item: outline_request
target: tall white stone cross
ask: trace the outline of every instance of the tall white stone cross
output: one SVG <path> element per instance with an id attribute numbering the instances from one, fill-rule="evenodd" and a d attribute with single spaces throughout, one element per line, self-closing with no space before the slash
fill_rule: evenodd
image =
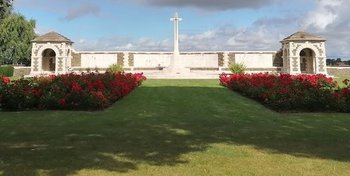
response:
<path id="1" fill-rule="evenodd" d="M 175 16 L 173 18 L 169 19 L 174 22 L 174 52 L 173 50 L 174 54 L 179 54 L 179 21 L 183 20 L 181 19 L 183 18 L 179 18 L 178 13 L 175 13 Z"/>

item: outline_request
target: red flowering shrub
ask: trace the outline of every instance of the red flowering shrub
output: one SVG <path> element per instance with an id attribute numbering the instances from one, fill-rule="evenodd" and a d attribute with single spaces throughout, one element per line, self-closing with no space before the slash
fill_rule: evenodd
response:
<path id="1" fill-rule="evenodd" d="M 345 79 L 343 82 L 345 86 L 345 87 L 337 89 L 332 95 L 333 95 L 333 102 L 336 106 L 339 111 L 344 112 L 350 112 L 350 83 L 348 79 Z"/>
<path id="2" fill-rule="evenodd" d="M 0 107 L 1 109 L 1 104 L 3 95 L 5 90 L 6 85 L 9 83 L 10 83 L 10 79 L 7 77 L 3 77 L 5 76 L 0 75 Z"/>
<path id="3" fill-rule="evenodd" d="M 0 84 L 3 85 L 0 90 L 2 98 L 0 102 L 1 108 L 5 110 L 19 110 L 40 109 L 63 110 L 98 110 L 103 109 L 109 106 L 119 99 L 127 95 L 138 86 L 146 79 L 143 74 L 115 73 L 96 74 L 90 73 L 92 74 L 81 74 L 83 75 L 69 74 L 56 76 L 22 79 L 8 83 L 8 82 Z"/>
<path id="4" fill-rule="evenodd" d="M 6 84 L 10 83 L 10 78 L 2 76 L 0 76 L 1 79 L 0 80 L 2 84 Z"/>
<path id="5" fill-rule="evenodd" d="M 349 87 L 347 88 L 340 89 L 337 84 L 332 78 L 328 78 L 324 75 L 293 75 L 287 74 L 273 75 L 266 73 L 261 73 L 257 74 L 231 75 L 224 74 L 220 75 L 220 81 L 221 85 L 225 86 L 246 96 L 250 97 L 259 101 L 271 108 L 278 111 L 335 111 L 350 112 L 349 104 L 350 102 L 350 91 Z"/>
<path id="6" fill-rule="evenodd" d="M 1 100 L 0 104 L 2 109 L 12 110 L 21 109 L 27 109 L 38 105 L 39 101 L 38 96 L 42 95 L 40 90 L 39 89 L 39 85 L 33 80 L 35 79 L 19 79 L 2 85 L 1 89 L 0 87 L 2 93 Z"/>

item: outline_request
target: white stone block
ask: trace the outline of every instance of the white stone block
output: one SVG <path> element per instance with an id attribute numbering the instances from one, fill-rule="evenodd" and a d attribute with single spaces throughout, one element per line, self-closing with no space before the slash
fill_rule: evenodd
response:
<path id="1" fill-rule="evenodd" d="M 235 57 L 235 62 L 244 64 L 247 68 L 271 68 L 273 65 L 273 54 L 269 53 L 260 53 L 256 54 L 250 53 L 245 53 L 243 54 L 236 54 Z"/>

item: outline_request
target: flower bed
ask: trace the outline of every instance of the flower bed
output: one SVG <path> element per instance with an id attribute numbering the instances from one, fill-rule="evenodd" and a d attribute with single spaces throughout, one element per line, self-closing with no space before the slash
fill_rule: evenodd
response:
<path id="1" fill-rule="evenodd" d="M 8 110 L 12 111 L 37 109 L 42 110 L 46 109 L 55 110 L 102 110 L 113 104 L 114 102 L 127 95 L 142 83 L 142 81 L 146 79 L 143 74 L 117 73 L 93 74 L 83 74 L 82 75 L 72 74 L 44 77 L 38 77 L 23 79 L 12 81 L 5 77 L 0 77 L 0 106 L 2 110 Z"/>
<path id="2" fill-rule="evenodd" d="M 225 86 L 244 95 L 257 100 L 274 110 L 279 111 L 327 111 L 350 112 L 350 89 L 349 80 L 344 80 L 345 87 L 341 88 L 338 85 L 332 78 L 328 78 L 324 75 L 291 75 L 287 74 L 273 75 L 266 73 L 262 73 L 258 74 L 229 75 L 225 74 L 220 75 L 220 81 L 221 85 Z"/>

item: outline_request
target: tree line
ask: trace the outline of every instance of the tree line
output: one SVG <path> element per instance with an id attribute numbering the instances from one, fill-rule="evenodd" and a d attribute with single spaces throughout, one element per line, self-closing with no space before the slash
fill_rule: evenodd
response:
<path id="1" fill-rule="evenodd" d="M 331 59 L 333 58 L 329 58 L 326 60 L 327 66 L 350 66 L 350 60 L 344 60 L 344 62 L 341 58 Z"/>
<path id="2" fill-rule="evenodd" d="M 7 64 L 21 64 L 28 65 L 30 64 L 31 50 L 31 42 L 36 36 L 34 29 L 35 29 L 36 24 L 35 20 L 28 20 L 22 15 L 18 13 L 13 12 L 13 0 L 0 0 L 0 65 Z"/>

